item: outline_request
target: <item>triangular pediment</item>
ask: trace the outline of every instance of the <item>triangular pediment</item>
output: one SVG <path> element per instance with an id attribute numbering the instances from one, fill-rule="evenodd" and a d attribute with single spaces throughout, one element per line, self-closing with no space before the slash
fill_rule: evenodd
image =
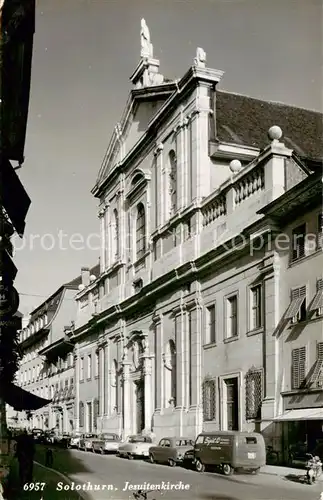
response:
<path id="1" fill-rule="evenodd" d="M 286 189 L 287 191 L 293 187 L 298 184 L 310 175 L 310 171 L 296 155 L 294 155 L 286 161 L 285 169 Z"/>
<path id="2" fill-rule="evenodd" d="M 145 89 L 145 92 L 135 90 L 130 93 L 123 115 L 119 123 L 115 127 L 97 179 L 96 185 L 98 188 L 107 177 L 114 169 L 127 155 L 146 132 L 149 123 L 159 110 L 172 92 L 171 90 L 158 92 L 156 87 Z"/>

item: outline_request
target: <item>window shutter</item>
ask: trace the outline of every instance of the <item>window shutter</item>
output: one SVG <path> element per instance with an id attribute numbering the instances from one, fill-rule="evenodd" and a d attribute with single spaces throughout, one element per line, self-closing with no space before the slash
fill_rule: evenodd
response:
<path id="1" fill-rule="evenodd" d="M 292 354 L 292 389 L 299 389 L 303 383 L 305 379 L 306 361 L 306 347 L 300 347 L 302 348 L 293 349 Z"/>

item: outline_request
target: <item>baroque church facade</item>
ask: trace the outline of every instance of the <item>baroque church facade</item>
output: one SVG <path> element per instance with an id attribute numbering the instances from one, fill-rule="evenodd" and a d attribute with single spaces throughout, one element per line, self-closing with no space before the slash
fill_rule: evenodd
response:
<path id="1" fill-rule="evenodd" d="M 100 274 L 93 278 L 87 268 L 82 269 L 82 280 L 77 297 L 77 315 L 72 336 L 75 346 L 75 430 L 87 432 L 114 432 L 124 436 L 144 432 L 160 438 L 167 435 L 183 435 L 194 437 L 202 430 L 230 429 L 270 431 L 273 438 L 277 432 L 273 422 L 284 409 L 282 405 L 279 348 L 281 339 L 274 335 L 290 296 L 280 297 L 279 285 L 285 263 L 272 241 L 281 230 L 265 212 L 265 208 L 314 176 L 315 158 L 319 157 L 319 145 L 307 138 L 316 136 L 320 117 L 317 113 L 230 93 L 217 89 L 224 72 L 207 67 L 205 50 L 198 48 L 193 64 L 182 78 L 170 82 L 159 73 L 159 61 L 154 58 L 148 27 L 142 22 L 142 49 L 140 62 L 131 78 L 133 86 L 121 121 L 115 128 L 92 193 L 98 199 L 101 236 Z M 306 123 L 308 137 L 303 132 L 300 123 Z"/>

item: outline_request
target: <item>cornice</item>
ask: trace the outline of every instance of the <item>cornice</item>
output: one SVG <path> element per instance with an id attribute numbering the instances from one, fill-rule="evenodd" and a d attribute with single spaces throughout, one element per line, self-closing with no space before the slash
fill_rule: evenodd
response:
<path id="1" fill-rule="evenodd" d="M 163 143 L 160 143 L 160 145 L 159 143 L 154 151 L 154 155 L 156 156 L 158 155 L 163 151 L 164 147 Z"/>
<path id="2" fill-rule="evenodd" d="M 185 303 L 186 309 L 187 311 L 191 311 L 193 309 L 201 308 L 203 304 L 202 301 L 202 297 L 199 295 L 192 298 L 187 302 Z"/>

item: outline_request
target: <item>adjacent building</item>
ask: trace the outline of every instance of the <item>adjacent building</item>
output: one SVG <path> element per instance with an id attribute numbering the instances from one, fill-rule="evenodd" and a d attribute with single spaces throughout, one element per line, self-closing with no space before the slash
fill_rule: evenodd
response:
<path id="1" fill-rule="evenodd" d="M 52 403 L 30 414 L 23 412 L 13 416 L 18 420 L 17 425 L 30 428 L 47 429 L 55 428 L 60 432 L 73 432 L 74 426 L 75 385 L 74 372 L 74 344 L 72 339 L 73 333 L 73 323 L 76 317 L 76 307 L 75 296 L 81 283 L 81 275 L 75 279 L 63 285 L 41 304 L 31 312 L 28 322 L 20 332 L 20 347 L 22 358 L 19 370 L 16 376 L 20 386 L 33 394 L 52 401 Z M 98 266 L 92 269 L 93 274 L 98 270 Z M 13 417 L 9 415 L 9 419 Z"/>
<path id="2" fill-rule="evenodd" d="M 322 343 L 321 249 L 319 245 L 321 230 L 321 177 L 317 172 L 321 167 L 322 116 L 315 112 L 226 92 L 217 88 L 224 72 L 206 67 L 205 51 L 198 49 L 193 65 L 181 79 L 169 82 L 160 73 L 150 45 L 143 47 L 141 60 L 131 79 L 133 85 L 122 120 L 116 127 L 92 193 L 98 198 L 102 245 L 99 276 L 91 282 L 89 271 L 83 272 L 82 286 L 76 297 L 77 307 L 74 335 L 76 345 L 75 380 L 76 386 L 75 429 L 88 432 L 112 431 L 124 435 L 140 432 L 155 434 L 159 438 L 170 434 L 195 436 L 200 430 L 232 429 L 259 430 L 281 450 L 281 423 L 277 421 L 291 406 L 294 395 L 305 398 L 307 407 L 315 405 L 315 394 L 321 394 L 321 389 L 300 389 Z M 299 245 L 310 231 L 316 243 L 299 251 Z M 276 244 L 286 236 L 284 249 Z M 302 348 L 306 346 L 305 363 Z"/>

